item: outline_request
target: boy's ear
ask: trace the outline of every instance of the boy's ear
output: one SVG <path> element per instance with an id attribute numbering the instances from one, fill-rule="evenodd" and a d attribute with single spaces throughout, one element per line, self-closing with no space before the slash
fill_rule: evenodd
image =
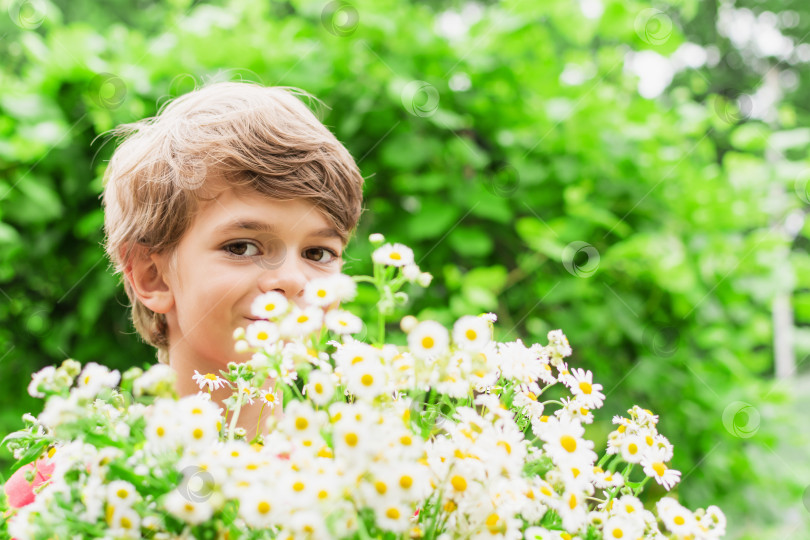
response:
<path id="1" fill-rule="evenodd" d="M 173 305 L 173 295 L 167 282 L 165 273 L 167 260 L 160 254 L 149 254 L 147 248 L 141 245 L 136 245 L 127 264 L 124 269 L 124 274 L 139 301 L 151 310 L 157 313 L 167 313 Z"/>

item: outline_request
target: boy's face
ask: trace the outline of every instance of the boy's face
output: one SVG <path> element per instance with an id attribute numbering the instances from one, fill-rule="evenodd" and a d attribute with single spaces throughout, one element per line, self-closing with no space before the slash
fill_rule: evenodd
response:
<path id="1" fill-rule="evenodd" d="M 276 290 L 300 306 L 305 284 L 312 279 L 341 272 L 343 243 L 337 231 L 316 207 L 304 199 L 282 201 L 254 192 L 237 191 L 228 188 L 220 190 L 214 201 L 205 201 L 173 254 L 157 255 L 156 264 L 162 271 L 165 284 L 166 317 L 169 328 L 169 358 L 172 366 L 181 369 L 215 373 L 230 361 L 246 361 L 251 354 L 234 352 L 233 330 L 252 323 L 250 308 L 253 298 L 264 292 Z"/>

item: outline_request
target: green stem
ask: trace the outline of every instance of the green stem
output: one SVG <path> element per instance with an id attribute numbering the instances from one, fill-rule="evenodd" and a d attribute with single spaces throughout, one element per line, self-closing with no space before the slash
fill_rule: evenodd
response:
<path id="1" fill-rule="evenodd" d="M 633 489 L 634 493 L 633 492 L 634 496 L 638 496 L 641 492 L 643 489 L 645 484 L 649 481 L 651 477 L 646 477 L 641 481 L 637 487 Z"/>
<path id="2" fill-rule="evenodd" d="M 229 433 L 228 440 L 233 442 L 234 437 L 234 433 L 236 428 L 236 424 L 238 420 L 241 409 L 242 403 L 242 398 L 241 395 L 237 402 L 236 407 L 234 411 L 234 415 L 231 421 L 229 428 Z"/>
<path id="3" fill-rule="evenodd" d="M 256 434 L 254 438 L 258 436 L 260 431 L 260 427 L 263 411 L 265 407 L 266 403 L 263 402 L 261 407 L 260 409 L 259 418 L 257 422 Z"/>

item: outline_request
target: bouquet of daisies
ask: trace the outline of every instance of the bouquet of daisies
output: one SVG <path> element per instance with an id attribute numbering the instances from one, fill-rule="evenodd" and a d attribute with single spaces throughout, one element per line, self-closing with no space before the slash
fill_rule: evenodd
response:
<path id="1" fill-rule="evenodd" d="M 414 264 L 412 250 L 374 235 L 373 276 L 337 276 L 311 281 L 305 291 L 307 307 L 295 306 L 273 291 L 256 298 L 251 311 L 258 320 L 234 334 L 236 350 L 253 352 L 252 359 L 220 373 L 196 374 L 199 394 L 177 398 L 173 369 L 163 365 L 119 373 L 93 363 L 83 366 L 72 359 L 34 374 L 28 392 L 47 401 L 40 416 L 24 415 L 25 428 L 4 438 L 18 462 L 7 486 L 0 537 L 23 539 L 76 538 L 224 538 L 233 539 L 318 538 L 631 539 L 717 539 L 725 534 L 725 517 L 717 507 L 690 511 L 668 495 L 647 509 L 638 497 L 650 479 L 669 490 L 680 481 L 680 472 L 669 467 L 673 446 L 656 428 L 658 416 L 636 405 L 619 418 L 601 457 L 583 433 L 606 398 L 590 371 L 568 367 L 571 348 L 561 330 L 549 332 L 547 345 L 493 341 L 494 315 L 463 316 L 449 329 L 438 322 L 407 316 L 401 320 L 402 335 L 386 336 L 386 320 L 408 297 L 401 290 L 408 282 L 427 286 L 431 278 Z M 365 322 L 339 306 L 355 297 L 358 284 L 371 284 L 379 294 L 376 321 Z M 237 424 L 243 406 L 260 398 L 270 412 L 266 427 L 251 441 Z M 226 385 L 234 392 L 221 406 L 211 399 L 211 391 Z"/>

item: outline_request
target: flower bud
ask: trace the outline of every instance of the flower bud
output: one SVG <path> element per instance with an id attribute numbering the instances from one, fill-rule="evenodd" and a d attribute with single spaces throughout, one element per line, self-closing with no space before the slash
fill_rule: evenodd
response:
<path id="1" fill-rule="evenodd" d="M 418 284 L 423 287 L 427 287 L 429 286 L 431 282 L 433 277 L 430 273 L 426 272 L 422 272 L 419 276 L 417 280 Z"/>
<path id="2" fill-rule="evenodd" d="M 369 240 L 371 244 L 376 246 L 382 244 L 385 240 L 385 236 L 379 233 L 374 233 L 369 236 Z"/>
<path id="3" fill-rule="evenodd" d="M 245 328 L 241 327 L 234 329 L 233 335 L 233 339 L 235 340 L 239 340 L 244 338 L 246 333 Z"/>
<path id="4" fill-rule="evenodd" d="M 418 321 L 415 316 L 410 315 L 406 315 L 408 316 L 403 317 L 400 323 L 400 327 L 405 333 L 409 333 L 418 323 Z"/>
<path id="5" fill-rule="evenodd" d="M 249 343 L 245 340 L 241 339 L 235 343 L 234 349 L 237 353 L 241 353 L 246 352 L 249 350 Z"/>
<path id="6" fill-rule="evenodd" d="M 403 267 L 403 275 L 408 281 L 412 283 L 418 280 L 421 274 L 419 267 L 415 264 L 410 264 Z"/>

